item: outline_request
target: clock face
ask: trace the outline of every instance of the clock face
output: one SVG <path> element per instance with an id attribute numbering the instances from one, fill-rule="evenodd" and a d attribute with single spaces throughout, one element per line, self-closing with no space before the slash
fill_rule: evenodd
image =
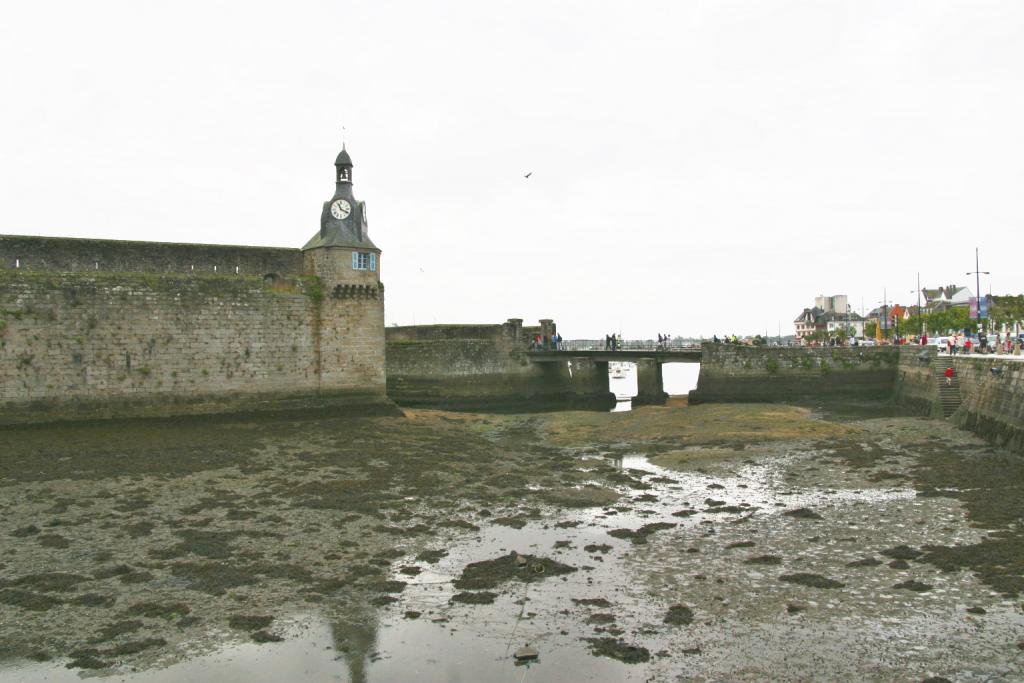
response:
<path id="1" fill-rule="evenodd" d="M 351 206 L 345 199 L 340 199 L 334 201 L 331 205 L 331 214 L 336 219 L 345 219 L 351 214 Z"/>

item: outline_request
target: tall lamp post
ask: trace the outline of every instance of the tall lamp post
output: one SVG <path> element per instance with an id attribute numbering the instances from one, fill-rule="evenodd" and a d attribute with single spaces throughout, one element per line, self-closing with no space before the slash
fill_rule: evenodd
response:
<path id="1" fill-rule="evenodd" d="M 885 288 L 883 288 L 883 300 L 878 303 L 883 303 L 883 308 L 882 325 L 883 335 L 882 333 L 883 341 L 886 337 L 886 333 L 888 330 L 888 322 L 887 299 L 887 293 Z"/>
<path id="2" fill-rule="evenodd" d="M 918 271 L 917 276 L 917 314 L 920 319 L 920 325 L 919 340 L 924 338 L 926 335 L 925 319 L 921 307 L 921 299 L 920 276 Z"/>
<path id="3" fill-rule="evenodd" d="M 981 302 L 980 279 L 980 274 L 986 274 L 990 275 L 991 273 L 987 271 L 980 271 L 979 262 L 979 251 L 976 246 L 976 271 L 967 271 L 967 275 L 976 274 L 976 318 L 979 322 L 981 327 L 981 331 L 979 335 L 980 347 L 987 349 L 987 328 L 986 319 L 981 318 Z"/>

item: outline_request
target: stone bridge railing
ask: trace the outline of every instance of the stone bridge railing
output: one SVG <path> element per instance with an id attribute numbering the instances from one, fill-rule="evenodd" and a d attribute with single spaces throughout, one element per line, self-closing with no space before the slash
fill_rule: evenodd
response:
<path id="1" fill-rule="evenodd" d="M 668 342 L 660 343 L 655 340 L 623 340 L 615 344 L 615 350 L 622 351 L 692 351 L 701 349 L 700 344 L 687 344 L 680 342 Z M 557 350 L 564 351 L 609 351 L 613 349 L 603 339 L 588 340 L 584 339 L 577 339 L 575 340 L 562 340 Z M 550 346 L 545 350 L 556 350 Z"/>

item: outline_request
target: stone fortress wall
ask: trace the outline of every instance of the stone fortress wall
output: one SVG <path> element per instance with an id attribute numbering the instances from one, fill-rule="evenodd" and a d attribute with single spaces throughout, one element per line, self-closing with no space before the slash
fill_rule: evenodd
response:
<path id="1" fill-rule="evenodd" d="M 529 341 L 534 335 L 552 335 L 556 329 L 553 320 L 542 320 L 538 326 L 523 326 L 521 319 L 509 319 L 506 323 L 490 325 L 435 325 L 392 327 L 386 329 L 387 383 L 388 396 L 400 405 L 460 410 L 528 410 L 576 407 L 610 407 L 616 401 L 608 388 L 607 362 L 567 358 L 571 363 L 531 363 L 526 357 Z"/>
<path id="2" fill-rule="evenodd" d="M 0 236 L 0 424 L 82 418 L 161 415 L 321 406 L 334 406 L 347 413 L 393 411 L 385 396 L 382 286 L 335 286 L 311 275 L 302 250 L 12 236 Z M 350 258 L 350 249 L 336 258 Z"/>
<path id="3" fill-rule="evenodd" d="M 303 275 L 303 252 L 299 249 L 109 240 L 0 235 L 0 268 L 36 272 L 134 272 L 175 274 L 264 276 L 270 274 L 278 276 Z"/>

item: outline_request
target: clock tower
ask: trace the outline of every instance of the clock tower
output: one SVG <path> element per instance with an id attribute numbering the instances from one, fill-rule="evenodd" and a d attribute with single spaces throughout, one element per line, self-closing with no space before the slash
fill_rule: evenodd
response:
<path id="1" fill-rule="evenodd" d="M 344 145 L 335 162 L 335 177 L 336 187 L 333 197 L 323 204 L 319 232 L 303 247 L 310 273 L 318 276 L 327 284 L 350 284 L 375 285 L 379 283 L 380 251 L 369 238 L 366 204 L 355 199 L 352 189 L 353 163 Z"/>
<path id="2" fill-rule="evenodd" d="M 315 309 L 314 342 L 316 349 L 315 371 L 321 391 L 357 389 L 383 395 L 385 388 L 384 357 L 384 289 L 380 280 L 381 252 L 369 238 L 366 205 L 354 197 L 352 189 L 352 160 L 344 146 L 335 161 L 335 190 L 333 196 L 323 204 L 319 230 L 302 248 L 305 274 L 315 278 L 309 291 L 319 294 L 310 298 Z"/>

